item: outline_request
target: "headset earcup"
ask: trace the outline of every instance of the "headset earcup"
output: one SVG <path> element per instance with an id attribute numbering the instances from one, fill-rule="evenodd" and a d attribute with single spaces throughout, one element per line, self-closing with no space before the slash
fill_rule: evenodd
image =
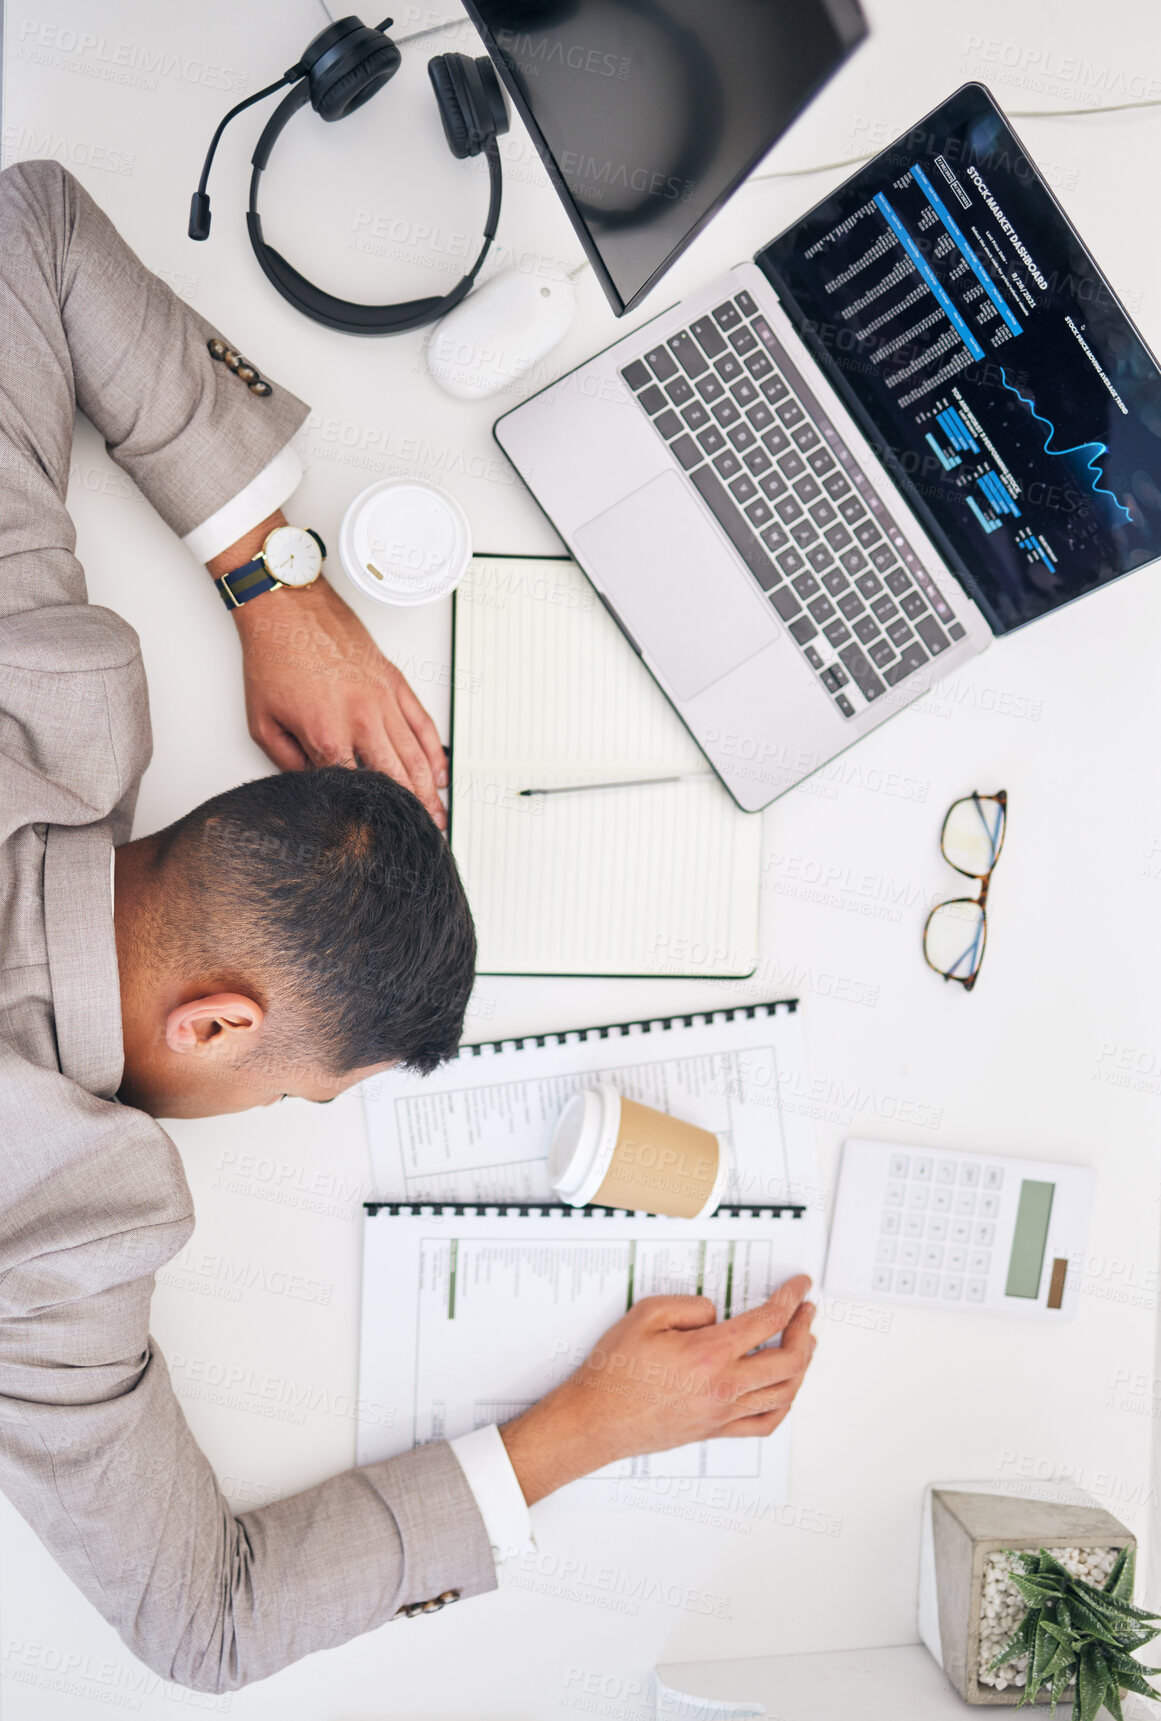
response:
<path id="1" fill-rule="evenodd" d="M 394 74 L 400 64 L 400 54 L 394 43 L 380 38 L 379 45 L 354 67 L 322 81 L 317 91 L 312 86 L 312 101 L 321 118 L 328 121 L 340 119 L 353 112 L 371 98 Z"/>
<path id="2" fill-rule="evenodd" d="M 485 126 L 491 136 L 503 135 L 509 131 L 510 117 L 503 89 L 492 61 L 484 55 L 472 61 L 478 76 L 480 93 L 478 103 L 481 107 Z"/>
<path id="3" fill-rule="evenodd" d="M 453 62 L 465 60 L 467 56 L 447 54 L 434 57 L 428 64 L 428 71 L 448 146 L 455 159 L 464 159 L 478 151 L 478 147 L 473 151 L 470 121 L 462 95 L 462 75 L 457 78 L 458 66 L 453 70 Z"/>
<path id="4" fill-rule="evenodd" d="M 308 76 L 311 105 L 323 120 L 336 121 L 361 106 L 395 74 L 401 59 L 398 47 L 378 29 L 369 28 L 353 15 L 331 24 L 309 44 L 302 57 L 301 63 Z"/>
<path id="5" fill-rule="evenodd" d="M 491 61 L 486 56 L 474 59 L 461 53 L 434 57 L 428 68 L 449 147 L 457 159 L 477 155 L 492 138 L 508 130 L 510 121 L 504 95 Z"/>

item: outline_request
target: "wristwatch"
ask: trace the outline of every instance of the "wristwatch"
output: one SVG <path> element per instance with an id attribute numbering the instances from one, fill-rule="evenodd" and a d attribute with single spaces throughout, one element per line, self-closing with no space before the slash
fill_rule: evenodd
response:
<path id="1" fill-rule="evenodd" d="M 266 592 L 286 587 L 300 589 L 311 585 L 319 577 L 326 554 L 326 548 L 319 534 L 311 529 L 283 524 L 268 534 L 257 557 L 219 577 L 214 582 L 228 609 L 233 610 Z"/>

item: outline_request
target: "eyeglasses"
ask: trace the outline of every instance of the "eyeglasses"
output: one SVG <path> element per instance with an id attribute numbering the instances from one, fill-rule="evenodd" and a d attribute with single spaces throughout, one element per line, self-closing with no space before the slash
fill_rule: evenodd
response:
<path id="1" fill-rule="evenodd" d="M 1003 791 L 982 797 L 978 792 L 954 802 L 945 817 L 940 840 L 941 851 L 950 865 L 963 875 L 980 882 L 978 897 L 956 899 L 937 905 L 928 916 L 924 931 L 924 954 L 929 965 L 946 980 L 956 981 L 970 992 L 980 971 L 986 943 L 986 902 L 989 884 L 1003 845 L 1006 826 L 1007 794 Z"/>

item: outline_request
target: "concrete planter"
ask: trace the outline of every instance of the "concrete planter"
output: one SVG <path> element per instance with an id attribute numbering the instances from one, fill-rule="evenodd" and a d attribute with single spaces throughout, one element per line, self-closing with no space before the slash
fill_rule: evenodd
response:
<path id="1" fill-rule="evenodd" d="M 1023 1686 L 1010 1686 L 1002 1691 L 980 1683 L 978 1677 L 984 1571 L 989 1555 L 1007 1550 L 1035 1552 L 1041 1548 L 1120 1549 L 1136 1542 L 1127 1528 L 1103 1509 L 1002 1495 L 934 1488 L 930 1499 L 940 1644 L 944 1671 L 960 1695 L 971 1705 L 1014 1706 L 1023 1696 Z"/>

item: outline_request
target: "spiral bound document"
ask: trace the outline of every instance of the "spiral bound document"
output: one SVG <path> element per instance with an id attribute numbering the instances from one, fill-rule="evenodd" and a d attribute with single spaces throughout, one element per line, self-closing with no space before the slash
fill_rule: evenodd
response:
<path id="1" fill-rule="evenodd" d="M 365 1220 L 357 1462 L 363 1464 L 517 1416 L 573 1371 L 628 1308 L 654 1294 L 700 1294 L 713 1301 L 719 1320 L 755 1306 L 795 1272 L 807 1271 L 816 1281 L 822 1258 L 823 1220 L 820 1210 L 781 1204 L 721 1209 L 707 1220 L 683 1220 L 555 1206 L 370 1204 Z M 655 1510 L 697 1506 L 745 1529 L 788 1496 L 788 1435 L 786 1425 L 768 1439 L 732 1438 L 699 1443 L 610 1465 L 553 1496 L 558 1503 Z"/>
<path id="2" fill-rule="evenodd" d="M 450 840 L 476 920 L 481 973 L 742 976 L 754 971 L 758 949 L 761 818 L 738 809 L 582 574 L 568 558 L 477 557 L 455 597 Z M 627 786 L 530 797 L 525 789 L 598 783 Z"/>
<path id="3" fill-rule="evenodd" d="M 363 1084 L 374 1192 L 382 1201 L 495 1202 L 552 1202 L 546 1158 L 553 1129 L 566 1100 L 582 1088 L 606 1081 L 629 1098 L 707 1128 L 724 1139 L 734 1161 L 726 1203 L 819 1202 L 801 1015 L 796 1001 L 777 1001 L 707 1013 L 609 1025 L 462 1047 L 457 1057 L 426 1078 L 395 1070 Z"/>

